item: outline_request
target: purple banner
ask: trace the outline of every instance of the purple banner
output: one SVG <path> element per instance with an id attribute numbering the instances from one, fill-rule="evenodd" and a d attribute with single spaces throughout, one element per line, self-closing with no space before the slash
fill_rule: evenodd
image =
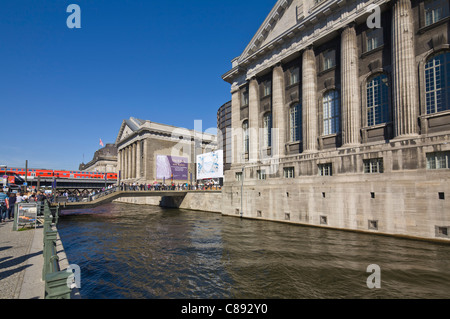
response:
<path id="1" fill-rule="evenodd" d="M 166 181 L 171 179 L 175 180 L 179 180 L 188 181 L 188 158 L 182 157 L 169 156 L 161 155 L 157 155 L 156 167 L 157 169 L 157 179 L 161 180 L 165 178 Z"/>

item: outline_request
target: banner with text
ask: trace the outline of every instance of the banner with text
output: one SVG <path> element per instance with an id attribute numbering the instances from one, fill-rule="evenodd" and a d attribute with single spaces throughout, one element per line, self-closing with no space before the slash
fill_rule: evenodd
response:
<path id="1" fill-rule="evenodd" d="M 188 180 L 188 158 L 182 157 L 178 157 L 162 155 L 157 155 L 156 163 L 157 173 L 157 179 L 162 180 L 162 179 L 169 180 L 173 178 L 173 180 L 184 180 L 182 181 Z"/>

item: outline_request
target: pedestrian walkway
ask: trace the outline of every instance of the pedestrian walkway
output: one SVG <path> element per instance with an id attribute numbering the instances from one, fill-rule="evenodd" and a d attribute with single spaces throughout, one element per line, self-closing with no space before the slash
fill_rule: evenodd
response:
<path id="1" fill-rule="evenodd" d="M 13 231 L 13 220 L 0 223 L 0 299 L 43 299 L 45 292 L 45 284 L 42 280 L 43 258 L 43 227 L 33 228 L 28 228 L 24 230 Z"/>

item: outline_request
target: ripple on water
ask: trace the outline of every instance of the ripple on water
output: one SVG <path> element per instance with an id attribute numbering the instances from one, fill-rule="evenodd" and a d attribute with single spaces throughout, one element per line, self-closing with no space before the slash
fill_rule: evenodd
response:
<path id="1" fill-rule="evenodd" d="M 248 220 L 206 213 L 156 207 L 119 204 L 110 204 L 100 208 L 62 217 L 58 227 L 70 262 L 79 265 L 82 272 L 81 293 L 84 298 L 248 298 L 297 298 L 447 298 L 450 294 L 450 246 L 410 240 L 268 222 Z M 378 264 L 381 268 L 382 289 L 372 290 L 367 288 L 366 281 L 369 274 L 366 270 L 369 264 Z"/>

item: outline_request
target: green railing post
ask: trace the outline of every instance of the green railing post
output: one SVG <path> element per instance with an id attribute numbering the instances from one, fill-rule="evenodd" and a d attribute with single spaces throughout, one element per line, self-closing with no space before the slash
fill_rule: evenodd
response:
<path id="1" fill-rule="evenodd" d="M 43 280 L 45 280 L 45 278 L 49 271 L 49 266 L 51 259 L 51 258 L 55 253 L 56 255 L 56 245 L 57 231 L 55 231 L 49 230 L 44 233 L 44 244 L 43 255 L 44 259 L 43 276 Z"/>
<path id="2" fill-rule="evenodd" d="M 55 272 L 47 274 L 45 278 L 45 299 L 70 299 L 71 295 L 71 289 L 67 282 L 69 277 L 71 273 L 64 271 L 58 271 L 60 272 Z"/>
<path id="3" fill-rule="evenodd" d="M 43 251 L 44 263 L 42 274 L 42 277 L 45 282 L 45 299 L 70 299 L 71 293 L 71 286 L 67 283 L 69 276 L 73 273 L 66 271 L 60 271 L 59 262 L 56 246 L 57 236 L 58 232 L 51 227 L 57 224 L 58 221 L 59 207 L 56 207 L 52 212 L 47 201 L 43 202 L 44 222 L 44 247 Z M 54 220 L 56 224 L 53 224 Z"/>

